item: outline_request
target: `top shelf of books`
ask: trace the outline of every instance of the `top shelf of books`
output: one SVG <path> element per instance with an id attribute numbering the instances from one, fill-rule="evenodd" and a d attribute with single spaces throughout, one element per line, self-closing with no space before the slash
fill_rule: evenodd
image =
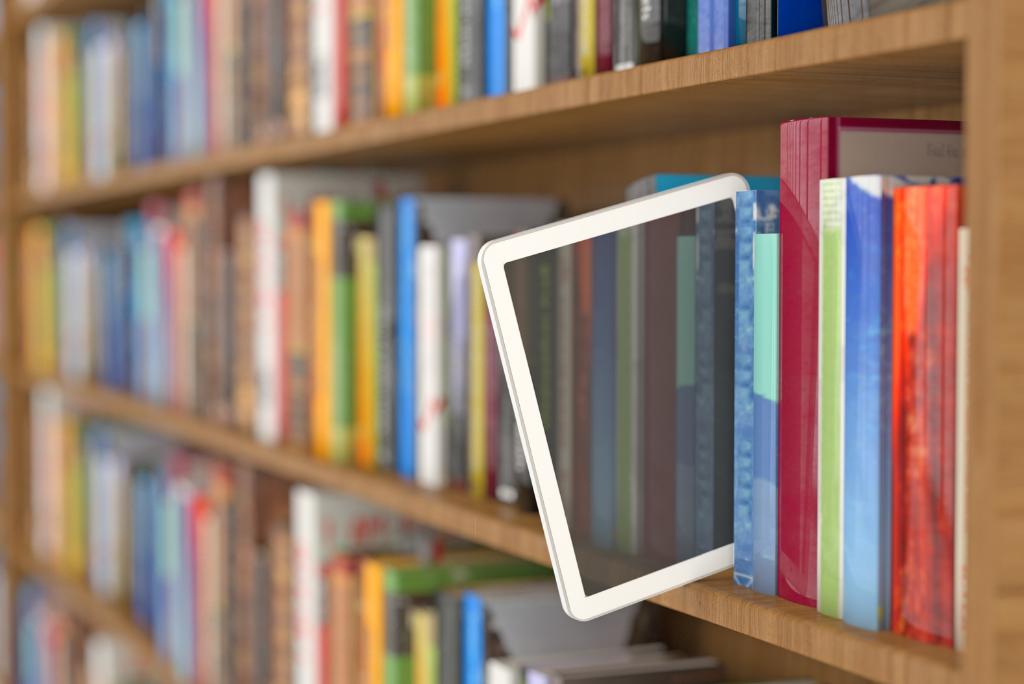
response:
<path id="1" fill-rule="evenodd" d="M 40 197 L 23 188 L 17 195 L 17 211 L 21 216 L 69 210 L 111 209 L 130 204 L 143 194 L 171 189 L 206 177 L 244 174 L 261 165 L 289 165 L 319 163 L 425 165 L 471 156 L 723 127 L 777 123 L 788 119 L 828 115 L 851 115 L 961 101 L 962 47 L 966 36 L 966 2 L 957 0 L 730 48 L 657 62 L 632 69 L 553 83 L 527 93 L 480 99 L 399 118 L 358 121 L 325 138 L 306 137 L 269 144 L 250 145 L 197 157 L 176 159 L 121 170 L 104 184 L 83 183 Z"/>

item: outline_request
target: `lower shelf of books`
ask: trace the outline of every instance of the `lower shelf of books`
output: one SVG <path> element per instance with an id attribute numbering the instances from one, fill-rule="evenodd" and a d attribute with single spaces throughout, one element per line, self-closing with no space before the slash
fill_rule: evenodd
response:
<path id="1" fill-rule="evenodd" d="M 371 472 L 319 462 L 297 449 L 265 447 L 240 432 L 180 411 L 152 405 L 128 395 L 98 386 L 61 382 L 62 401 L 81 416 L 106 419 L 149 432 L 278 478 L 332 492 L 347 494 L 380 507 L 411 522 L 536 564 L 551 566 L 539 516 L 493 500 L 477 500 L 460 491 L 427 492 L 390 474 Z M 857 629 L 803 606 L 776 597 L 763 595 L 733 583 L 730 571 L 654 597 L 651 602 L 768 643 L 872 681 L 948 683 L 959 681 L 958 655 L 949 649 L 922 643 L 888 632 L 871 632 Z M 49 583 L 63 588 L 82 609 L 131 631 L 131 621 L 104 608 L 79 585 L 63 583 L 57 575 L 43 573 Z M 25 572 L 32 574 L 44 567 L 27 559 Z"/>

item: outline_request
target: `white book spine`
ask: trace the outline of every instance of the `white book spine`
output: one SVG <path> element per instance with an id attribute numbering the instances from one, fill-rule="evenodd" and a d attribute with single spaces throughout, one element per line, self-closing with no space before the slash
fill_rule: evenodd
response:
<path id="1" fill-rule="evenodd" d="M 91 287 L 91 259 L 86 241 L 80 235 L 70 240 L 59 249 L 57 256 L 58 275 L 57 284 L 59 294 L 58 305 L 58 365 L 61 376 L 74 381 L 85 381 L 89 379 L 92 354 L 91 337 L 88 333 L 91 317 L 90 297 Z"/>
<path id="2" fill-rule="evenodd" d="M 525 92 L 538 88 L 546 82 L 546 43 L 545 6 L 541 0 L 511 0 L 510 5 L 510 90 L 514 93 Z"/>
<path id="3" fill-rule="evenodd" d="M 253 354 L 256 396 L 254 405 L 253 428 L 256 439 L 267 446 L 280 443 L 282 433 L 280 308 L 281 294 L 281 260 L 280 256 L 282 211 L 280 172 L 270 167 L 256 170 L 251 179 L 253 247 Z"/>
<path id="4" fill-rule="evenodd" d="M 294 558 L 293 563 L 292 684 L 320 684 L 321 665 L 320 638 L 320 618 L 322 598 L 319 533 L 320 508 L 319 495 L 316 489 L 305 485 L 293 485 L 290 494 L 290 516 Z"/>
<path id="5" fill-rule="evenodd" d="M 417 484 L 426 489 L 439 490 L 447 486 L 448 474 L 445 434 L 447 403 L 445 383 L 444 333 L 444 247 L 440 242 L 425 239 L 417 244 L 415 253 L 416 285 L 415 303 L 416 307 L 416 450 L 415 473 Z"/>
<path id="6" fill-rule="evenodd" d="M 522 681 L 522 670 L 517 663 L 504 658 L 487 658 L 485 665 L 485 684 L 520 684 Z"/>
<path id="7" fill-rule="evenodd" d="M 968 588 L 967 547 L 968 543 L 967 530 L 968 445 L 969 353 L 970 275 L 971 242 L 970 228 L 962 227 L 958 230 L 957 275 L 956 368 L 955 462 L 954 529 L 954 647 L 962 652 L 966 645 L 967 593 Z"/>
<path id="8" fill-rule="evenodd" d="M 119 668 L 117 643 L 111 635 L 101 632 L 94 632 L 86 638 L 83 655 L 85 680 L 86 684 L 118 684 L 120 676 Z"/>
<path id="9" fill-rule="evenodd" d="M 33 386 L 30 399 L 32 527 L 32 551 L 41 559 L 48 562 L 55 562 L 63 550 L 64 497 L 63 486 L 63 414 L 62 397 L 59 389 L 55 384 L 46 383 Z"/>
<path id="10" fill-rule="evenodd" d="M 337 130 L 339 122 L 339 73 L 339 62 L 338 47 L 344 43 L 338 34 L 340 26 L 339 15 L 340 9 L 338 0 L 309 0 L 309 38 L 310 130 L 316 136 L 328 136 Z"/>

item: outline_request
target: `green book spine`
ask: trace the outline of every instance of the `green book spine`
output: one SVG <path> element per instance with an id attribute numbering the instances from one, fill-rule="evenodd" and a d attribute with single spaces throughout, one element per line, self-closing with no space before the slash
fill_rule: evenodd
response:
<path id="1" fill-rule="evenodd" d="M 845 290 L 845 233 L 846 179 L 821 180 L 820 189 L 819 333 L 819 580 L 818 611 L 832 617 L 841 618 L 842 578 L 841 573 L 842 525 L 843 417 Z"/>
<path id="2" fill-rule="evenodd" d="M 406 567 L 389 567 L 385 569 L 384 584 L 386 593 L 414 596 L 424 596 L 436 593 L 448 587 L 488 581 L 511 579 L 539 579 L 552 577 L 551 569 L 524 561 L 508 558 L 501 559 L 478 562 L 443 562 L 435 565 Z"/>
<path id="3" fill-rule="evenodd" d="M 632 445 L 633 432 L 632 415 L 633 404 L 632 379 L 632 341 L 633 239 L 632 230 L 621 230 L 616 235 L 616 367 L 616 506 L 615 545 L 618 550 L 628 554 L 634 552 L 632 489 L 633 482 L 632 473 L 633 460 Z"/>
<path id="4" fill-rule="evenodd" d="M 433 0 L 404 0 L 404 31 L 405 43 L 404 47 L 403 94 L 403 110 L 407 113 L 418 112 L 433 104 Z"/>
<path id="5" fill-rule="evenodd" d="M 697 54 L 698 50 L 698 0 L 686 0 L 686 7 L 685 14 L 686 18 L 685 25 L 685 49 L 687 55 Z"/>

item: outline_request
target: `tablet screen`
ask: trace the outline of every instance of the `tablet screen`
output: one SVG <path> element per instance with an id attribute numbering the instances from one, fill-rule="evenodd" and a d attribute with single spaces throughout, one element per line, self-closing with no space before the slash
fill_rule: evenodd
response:
<path id="1" fill-rule="evenodd" d="M 735 277 L 735 209 L 729 199 L 506 263 L 505 272 L 579 569 L 587 596 L 730 544 L 733 536 L 733 424 Z"/>

